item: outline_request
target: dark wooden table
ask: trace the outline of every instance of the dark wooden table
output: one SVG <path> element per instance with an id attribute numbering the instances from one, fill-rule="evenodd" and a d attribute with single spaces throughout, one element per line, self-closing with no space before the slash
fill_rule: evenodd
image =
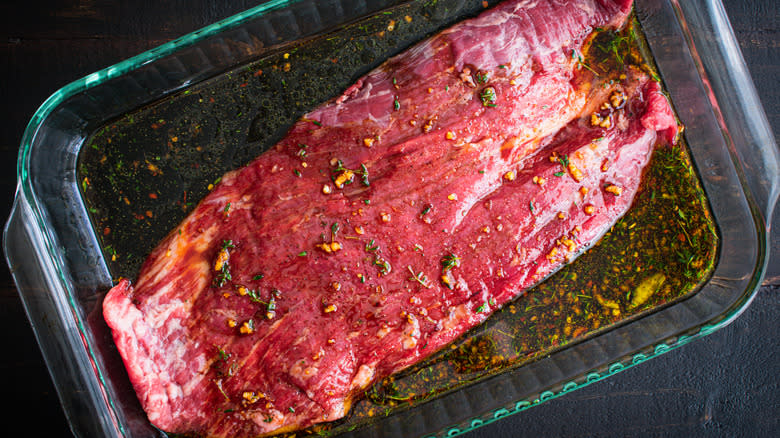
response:
<path id="1" fill-rule="evenodd" d="M 470 437 L 559 436 L 738 436 L 755 437 L 776 436 L 780 431 L 780 344 L 777 333 L 780 316 L 780 232 L 772 237 L 773 258 L 763 287 L 747 311 L 729 326 L 705 338 L 603 381 L 472 433 Z M 3 126 L 0 130 L 0 191 L 5 206 L 2 216 L 8 218 L 16 184 L 15 162 L 22 133 L 34 111 L 50 94 L 71 81 L 259 3 L 255 0 L 235 0 L 228 2 L 200 0 L 131 1 L 85 0 L 17 0 L 0 4 L 0 90 Z M 70 436 L 69 429 L 8 270 L 3 268 L 0 277 L 0 343 L 4 351 L 0 364 L 0 382 L 6 406 L 2 411 L 4 436 Z M 780 4 L 775 0 L 725 0 L 726 7 L 773 130 L 780 133 Z M 775 214 L 774 229 L 780 228 L 780 214 Z"/>

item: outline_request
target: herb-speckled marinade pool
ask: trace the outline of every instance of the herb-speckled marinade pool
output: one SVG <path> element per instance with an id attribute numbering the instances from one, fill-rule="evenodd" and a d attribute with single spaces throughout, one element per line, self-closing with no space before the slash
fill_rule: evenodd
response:
<path id="1" fill-rule="evenodd" d="M 162 101 L 137 110 L 101 127 L 89 138 L 78 165 L 79 180 L 94 225 L 100 237 L 106 261 L 113 276 L 134 278 L 146 256 L 191 210 L 225 172 L 240 167 L 281 139 L 291 124 L 304 113 L 337 94 L 379 63 L 428 35 L 482 10 L 487 4 L 479 1 L 422 0 L 390 9 L 317 38 L 277 48 L 265 58 L 223 74 Z M 578 259 L 493 315 L 487 322 L 427 360 L 374 386 L 346 419 L 310 429 L 313 434 L 329 434 L 354 428 L 375 417 L 413 406 L 436 395 L 541 357 L 574 341 L 588 337 L 690 295 L 709 277 L 717 256 L 718 238 L 711 214 L 684 142 L 677 145 L 657 147 L 631 210 L 597 244 Z M 657 79 L 647 62 L 636 23 L 620 33 L 600 32 L 580 60 L 579 66 L 616 79 L 629 64 L 641 67 Z"/>

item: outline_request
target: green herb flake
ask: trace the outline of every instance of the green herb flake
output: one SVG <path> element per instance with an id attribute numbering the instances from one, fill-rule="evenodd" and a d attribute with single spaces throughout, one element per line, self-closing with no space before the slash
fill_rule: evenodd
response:
<path id="1" fill-rule="evenodd" d="M 213 285 L 217 287 L 221 287 L 227 282 L 232 280 L 232 274 L 231 276 L 228 260 L 226 259 L 222 264 L 219 272 L 213 281 Z M 229 257 L 229 249 L 235 248 L 235 246 L 231 240 L 223 240 L 221 248 L 220 253 L 225 252 Z"/>
<path id="2" fill-rule="evenodd" d="M 368 243 L 365 246 L 365 250 L 370 252 L 377 251 L 379 248 L 379 246 L 380 245 L 376 244 L 374 239 L 370 239 Z"/>
<path id="3" fill-rule="evenodd" d="M 408 278 L 408 280 L 417 282 L 428 289 L 432 286 L 428 284 L 428 278 L 424 275 L 422 271 L 415 273 L 414 269 L 409 264 L 407 267 L 412 276 Z"/>
<path id="4" fill-rule="evenodd" d="M 218 287 L 224 286 L 227 282 L 232 280 L 232 276 L 230 272 L 228 263 L 224 263 L 221 270 L 217 275 L 214 280 L 214 285 Z"/>
<path id="5" fill-rule="evenodd" d="M 452 269 L 460 266 L 460 257 L 453 253 L 449 254 L 441 259 L 441 265 L 444 272 L 450 271 Z"/>
<path id="6" fill-rule="evenodd" d="M 227 361 L 228 358 L 229 360 L 230 354 L 226 352 L 222 349 L 223 348 L 217 347 L 219 358 L 219 360 L 226 361 Z"/>
<path id="7" fill-rule="evenodd" d="M 250 300 L 250 301 L 258 303 L 265 305 L 269 304 L 267 303 L 261 299 L 257 291 L 252 289 L 246 288 L 244 288 L 245 291 Z"/>
<path id="8" fill-rule="evenodd" d="M 485 87 L 480 93 L 480 98 L 484 107 L 496 107 L 495 102 L 497 98 L 495 90 L 493 87 Z"/>
<path id="9" fill-rule="evenodd" d="M 599 77 L 599 74 L 584 62 L 582 57 L 580 53 L 575 49 L 573 49 L 572 52 L 572 59 L 576 59 L 577 61 L 577 69 L 585 68 L 586 69 L 593 73 L 596 77 Z"/>
<path id="10" fill-rule="evenodd" d="M 373 265 L 378 266 L 381 274 L 385 275 L 389 273 L 391 269 L 391 266 L 389 262 L 385 260 L 378 256 L 376 256 L 373 262 Z"/>
<path id="11" fill-rule="evenodd" d="M 335 181 L 336 175 L 342 172 L 348 171 L 354 174 L 360 175 L 362 184 L 367 187 L 371 186 L 370 185 L 369 176 L 369 172 L 365 164 L 361 163 L 359 170 L 355 170 L 351 169 L 345 167 L 342 160 L 337 159 L 335 168 L 332 172 L 331 179 Z M 352 184 L 352 179 L 345 181 L 344 180 L 343 185 Z"/>
<path id="12" fill-rule="evenodd" d="M 364 186 L 368 187 L 370 186 L 369 177 L 369 173 L 366 166 L 363 164 L 361 164 L 361 181 Z"/>
<path id="13" fill-rule="evenodd" d="M 276 309 L 276 302 L 274 297 L 272 295 L 271 297 L 266 305 L 266 312 L 274 312 Z"/>

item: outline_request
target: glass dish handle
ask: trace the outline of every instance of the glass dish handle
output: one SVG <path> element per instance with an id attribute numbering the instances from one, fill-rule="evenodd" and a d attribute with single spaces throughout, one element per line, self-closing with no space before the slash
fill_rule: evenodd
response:
<path id="1" fill-rule="evenodd" d="M 75 322 L 77 318 L 67 318 L 73 311 L 72 306 L 65 297 L 71 296 L 62 287 L 61 274 L 54 269 L 57 263 L 41 264 L 42 255 L 56 253 L 48 251 L 46 239 L 36 219 L 30 203 L 23 194 L 21 189 L 17 188 L 14 204 L 3 234 L 5 255 L 27 317 L 30 322 L 72 431 L 77 436 L 106 436 L 106 431 L 115 430 L 115 417 L 101 407 L 107 403 L 101 399 L 102 390 L 96 386 L 93 370 L 89 367 L 93 363 L 84 350 L 79 328 Z M 87 417 L 82 413 L 93 413 L 97 419 Z"/>
<path id="2" fill-rule="evenodd" d="M 703 16 L 697 23 L 708 23 L 704 26 L 691 26 L 686 30 L 699 49 L 693 56 L 700 69 L 716 116 L 721 124 L 732 155 L 738 164 L 737 169 L 743 185 L 747 187 L 746 195 L 752 199 L 751 206 L 755 218 L 768 237 L 772 214 L 778 197 L 778 187 L 780 175 L 780 157 L 774 137 L 725 10 L 720 0 L 699 0 L 695 1 L 675 1 L 676 5 L 686 17 Z M 709 53 L 707 57 L 699 56 L 699 53 Z"/>

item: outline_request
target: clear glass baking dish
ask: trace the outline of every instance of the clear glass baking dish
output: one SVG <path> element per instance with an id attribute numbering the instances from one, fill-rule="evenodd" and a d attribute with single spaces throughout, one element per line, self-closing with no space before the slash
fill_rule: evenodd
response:
<path id="1" fill-rule="evenodd" d="M 18 184 L 14 207 L 4 232 L 4 252 L 72 430 L 78 436 L 166 436 L 149 424 L 131 390 L 100 313 L 101 298 L 112 284 L 112 275 L 80 190 L 76 164 L 87 139 L 109 120 L 229 72 L 289 43 L 320 34 L 404 2 L 380 0 L 273 0 L 73 82 L 52 95 L 34 115 L 23 136 L 18 162 Z M 760 284 L 768 259 L 768 225 L 778 192 L 778 151 L 722 6 L 718 0 L 675 1 L 639 0 L 636 5 L 638 19 L 665 85 L 686 129 L 685 135 L 720 233 L 720 251 L 711 279 L 689 298 L 568 346 L 542 358 L 444 394 L 410 409 L 396 411 L 342 436 L 454 436 L 518 412 L 642 362 L 725 326 L 746 308 Z M 468 12 L 464 0 L 430 2 L 432 15 L 443 23 L 455 21 Z"/>

